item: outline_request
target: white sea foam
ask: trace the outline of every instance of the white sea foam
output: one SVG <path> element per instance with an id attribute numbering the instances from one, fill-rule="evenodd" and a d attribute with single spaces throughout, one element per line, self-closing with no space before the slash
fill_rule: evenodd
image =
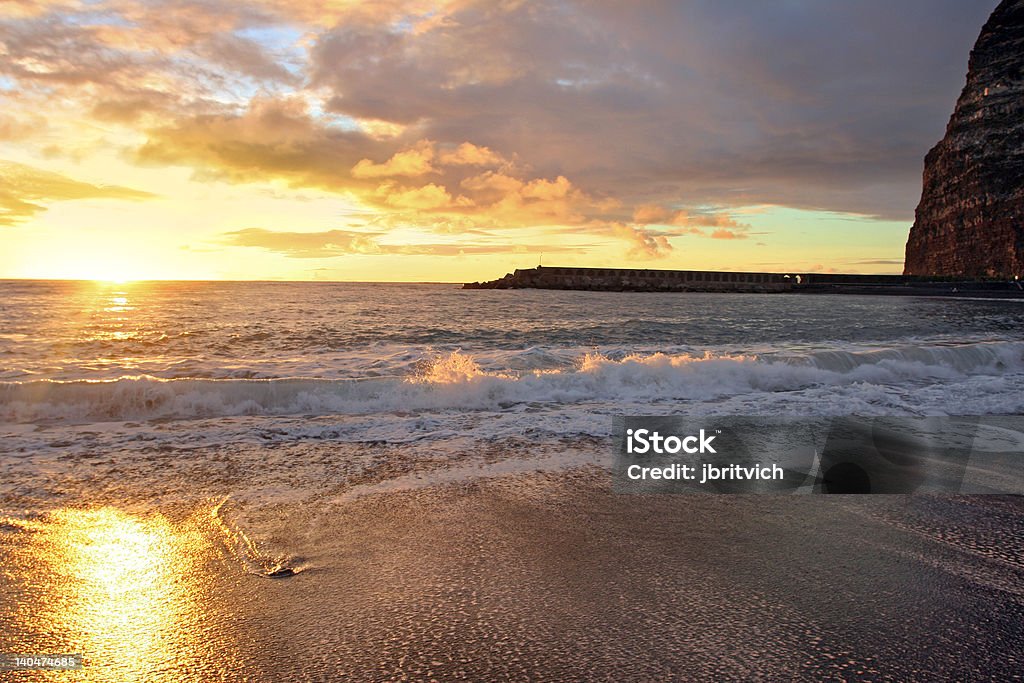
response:
<path id="1" fill-rule="evenodd" d="M 406 376 L 363 379 L 283 378 L 277 379 L 160 379 L 149 377 L 130 377 L 107 381 L 33 381 L 0 383 L 0 420 L 7 422 L 179 419 L 245 415 L 360 415 L 417 411 L 500 411 L 527 404 L 565 405 L 586 403 L 651 404 L 667 401 L 717 401 L 749 395 L 859 385 L 867 392 L 873 387 L 930 387 L 973 377 L 1000 377 L 1024 372 L 1024 342 L 992 342 L 957 345 L 918 345 L 866 350 L 826 350 L 800 354 L 781 352 L 753 355 L 731 354 L 615 354 L 588 353 L 571 360 L 561 351 L 530 350 L 529 357 L 540 359 L 544 369 L 483 369 L 472 355 L 455 352 L 425 357 Z"/>

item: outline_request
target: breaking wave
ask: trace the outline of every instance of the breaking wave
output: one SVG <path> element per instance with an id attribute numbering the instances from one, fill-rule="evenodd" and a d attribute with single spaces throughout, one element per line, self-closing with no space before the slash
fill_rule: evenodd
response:
<path id="1" fill-rule="evenodd" d="M 419 361 L 407 376 L 363 379 L 164 379 L 133 377 L 102 381 L 33 381 L 0 383 L 0 420 L 10 422 L 175 419 L 244 415 L 358 414 L 456 410 L 501 410 L 523 404 L 567 404 L 593 402 L 703 401 L 759 392 L 786 392 L 821 386 L 934 384 L 973 375 L 1000 375 L 1024 372 L 1024 342 L 986 342 L 960 345 L 907 346 L 867 351 L 828 350 L 799 354 L 776 353 L 757 355 L 721 354 L 622 354 L 619 358 L 593 353 L 556 362 L 557 355 L 532 350 L 531 354 L 544 356 L 545 369 L 484 369 L 473 356 L 455 352 Z"/>

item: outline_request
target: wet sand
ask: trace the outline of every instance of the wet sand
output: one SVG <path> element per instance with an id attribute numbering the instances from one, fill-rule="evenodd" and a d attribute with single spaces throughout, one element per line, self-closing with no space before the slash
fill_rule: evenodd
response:
<path id="1" fill-rule="evenodd" d="M 157 577 L 174 588 L 138 587 L 132 594 L 103 593 L 100 607 L 126 607 L 120 621 L 70 614 L 96 605 L 96 597 L 69 601 L 46 620 L 33 616 L 58 588 L 75 582 L 48 582 L 37 553 L 46 518 L 32 532 L 4 533 L 0 651 L 36 651 L 78 646 L 85 630 L 112 629 L 106 640 L 92 638 L 85 671 L 12 674 L 14 680 L 168 680 L 181 681 L 459 680 L 1012 680 L 1024 670 L 1024 500 L 1010 497 L 621 496 L 611 492 L 608 471 L 595 465 L 559 472 L 532 472 L 395 492 L 323 497 L 299 506 L 273 505 L 226 510 L 223 518 L 235 536 L 221 534 L 205 505 L 164 512 L 169 536 L 178 538 L 180 571 Z M 246 535 L 266 558 L 282 558 L 299 572 L 289 578 L 264 579 L 238 546 L 238 532 Z M 165 610 L 162 619 L 139 622 L 138 607 Z M 147 647 L 141 637 L 156 630 L 161 636 Z"/>
<path id="2" fill-rule="evenodd" d="M 481 484 L 364 499 L 332 514 L 311 562 L 332 558 L 332 565 L 265 588 L 276 609 L 272 621 L 291 662 L 303 662 L 314 640 L 331 644 L 320 660 L 328 671 L 361 680 L 451 678 L 533 680 L 779 679 L 964 680 L 985 677 L 1008 680 L 1024 671 L 1024 567 L 1021 553 L 1024 505 L 1014 499 L 831 499 L 803 497 L 616 496 L 607 490 L 604 473 L 582 470 L 567 476 L 506 478 Z M 280 671 L 275 663 L 258 662 L 269 679 Z"/>

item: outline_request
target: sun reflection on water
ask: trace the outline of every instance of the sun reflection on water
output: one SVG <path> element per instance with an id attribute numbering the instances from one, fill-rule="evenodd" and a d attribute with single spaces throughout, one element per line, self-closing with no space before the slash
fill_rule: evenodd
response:
<path id="1" fill-rule="evenodd" d="M 144 334 L 144 314 L 139 309 L 140 289 L 138 285 L 129 286 L 114 286 L 110 283 L 96 283 L 96 287 L 91 297 L 84 299 L 85 311 L 88 316 L 88 324 L 81 329 L 81 336 L 92 341 L 113 342 L 131 341 Z"/>
<path id="2" fill-rule="evenodd" d="M 115 296 L 110 297 L 107 301 L 107 306 L 103 309 L 108 312 L 125 312 L 133 310 L 135 308 L 129 305 L 129 298 L 126 296 Z"/>
<path id="3" fill-rule="evenodd" d="M 139 517 L 108 507 L 92 509 L 64 509 L 51 514 L 42 529 L 42 555 L 49 579 L 44 604 L 30 616 L 33 628 L 62 634 L 62 640 L 85 655 L 85 665 L 78 680 L 143 681 L 173 680 L 170 671 L 182 652 L 188 651 L 196 634 L 190 626 L 199 612 L 202 596 L 194 580 L 200 535 L 177 528 L 161 515 Z"/>

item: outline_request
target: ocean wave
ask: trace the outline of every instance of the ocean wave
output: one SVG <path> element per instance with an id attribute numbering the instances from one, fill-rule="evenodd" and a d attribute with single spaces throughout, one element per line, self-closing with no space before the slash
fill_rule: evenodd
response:
<path id="1" fill-rule="evenodd" d="M 502 410 L 525 404 L 625 403 L 673 401 L 703 401 L 761 392 L 787 392 L 810 388 L 858 384 L 890 386 L 933 385 L 972 375 L 1002 375 L 1024 371 L 1024 342 L 988 342 L 957 345 L 922 345 L 870 350 L 825 350 L 796 354 L 618 354 L 614 357 L 594 352 L 568 359 L 561 352 L 530 349 L 526 365 L 540 369 L 483 369 L 476 357 L 459 352 L 433 355 L 414 363 L 406 376 L 361 379 L 284 378 L 278 379 L 160 379 L 140 376 L 100 381 L 32 381 L 0 383 L 0 420 L 11 422 L 176 419 L 244 415 L 361 414 L 456 410 Z"/>

